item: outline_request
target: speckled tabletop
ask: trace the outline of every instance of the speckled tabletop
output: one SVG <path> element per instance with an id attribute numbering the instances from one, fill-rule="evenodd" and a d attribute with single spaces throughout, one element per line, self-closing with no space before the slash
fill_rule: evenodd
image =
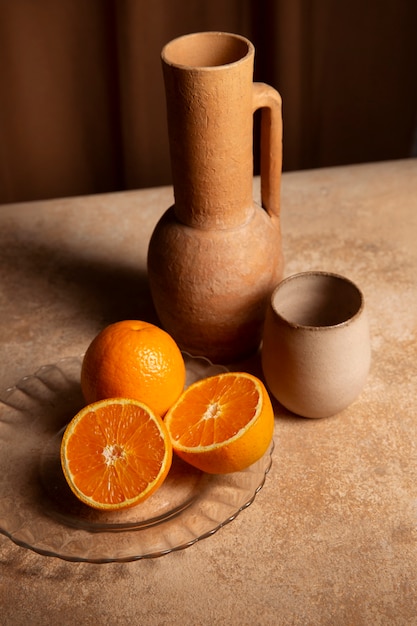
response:
<path id="1" fill-rule="evenodd" d="M 300 419 L 276 406 L 275 445 L 272 468 L 254 502 L 221 530 L 188 548 L 156 558 L 126 563 L 95 564 L 70 562 L 42 555 L 15 545 L 9 538 L 0 534 L 0 625 L 73 625 L 141 624 L 369 626 L 417 624 L 417 160 L 404 160 L 284 174 L 282 189 L 282 231 L 287 275 L 304 270 L 331 270 L 348 276 L 363 289 L 370 315 L 373 364 L 363 393 L 348 409 L 333 418 L 321 420 Z M 146 249 L 154 224 L 173 199 L 170 187 L 120 193 L 0 206 L 0 388 L 4 390 L 43 365 L 82 353 L 98 330 L 113 320 L 132 317 L 155 320 L 146 277 Z M 260 371 L 256 357 L 241 366 Z M 5 482 L 0 475 L 0 501 Z M 0 420 L 6 407 L 0 405 Z"/>

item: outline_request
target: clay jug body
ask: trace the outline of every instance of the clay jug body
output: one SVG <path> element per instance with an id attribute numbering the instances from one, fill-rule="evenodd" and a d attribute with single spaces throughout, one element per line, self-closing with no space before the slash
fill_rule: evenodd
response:
<path id="1" fill-rule="evenodd" d="M 148 249 L 148 274 L 153 302 L 161 323 L 183 349 L 222 362 L 236 361 L 255 351 L 260 343 L 266 307 L 273 289 L 282 277 L 283 264 L 280 225 L 280 185 L 282 161 L 282 124 L 280 96 L 274 89 L 262 83 L 253 83 L 254 47 L 246 38 L 226 33 L 198 33 L 178 38 L 165 46 L 162 57 L 167 105 L 168 126 L 175 204 L 167 210 L 155 227 Z M 261 185 L 262 207 L 253 201 L 253 112 L 261 107 Z"/>

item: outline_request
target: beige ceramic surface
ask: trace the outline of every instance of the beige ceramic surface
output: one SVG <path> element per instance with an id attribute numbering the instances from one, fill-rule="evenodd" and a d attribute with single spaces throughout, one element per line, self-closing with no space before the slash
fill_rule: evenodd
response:
<path id="1" fill-rule="evenodd" d="M 271 86 L 253 82 L 254 47 L 246 38 L 225 33 L 196 33 L 179 38 L 167 44 L 162 52 L 175 202 L 158 223 L 150 242 L 148 264 L 152 297 L 161 322 L 183 349 L 193 354 L 204 353 L 213 360 L 230 361 L 254 352 L 260 344 L 264 313 L 271 292 L 282 276 L 283 267 L 280 226 L 280 188 L 282 149 L 281 97 Z M 261 162 L 262 208 L 253 201 L 253 112 L 262 108 Z"/>
<path id="2" fill-rule="evenodd" d="M 360 289 L 347 278 L 333 273 L 309 271 L 286 278 L 274 291 L 266 314 L 261 357 L 263 371 L 270 390 L 278 401 L 288 409 L 301 416 L 315 418 L 330 417 L 340 412 L 353 402 L 364 386 L 370 366 L 370 347 L 369 326 L 366 305 Z"/>
<path id="3" fill-rule="evenodd" d="M 284 174 L 282 184 L 282 226 L 287 275 L 311 269 L 330 270 L 348 276 L 362 288 L 369 311 L 372 342 L 372 365 L 365 387 L 357 400 L 336 418 L 313 420 L 297 418 L 276 407 L 276 427 L 272 469 L 254 503 L 226 527 L 188 549 L 152 560 L 123 564 L 96 565 L 68 563 L 25 551 L 0 534 L 0 623 L 9 626 L 43 626 L 47 624 L 106 626 L 110 624 L 278 626 L 409 626 L 417 623 L 417 392 L 417 160 Z M 6 388 L 43 365 L 84 351 L 95 333 L 107 322 L 133 316 L 153 318 L 145 272 L 147 246 L 153 227 L 172 200 L 172 189 L 166 188 L 0 207 L 0 384 Z M 258 361 L 246 365 L 259 372 Z"/>

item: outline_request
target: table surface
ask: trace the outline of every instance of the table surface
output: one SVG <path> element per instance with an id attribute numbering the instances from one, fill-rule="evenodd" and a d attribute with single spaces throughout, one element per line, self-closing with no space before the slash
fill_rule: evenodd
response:
<path id="1" fill-rule="evenodd" d="M 286 275 L 306 270 L 330 270 L 349 276 L 363 289 L 370 317 L 373 359 L 368 381 L 360 397 L 345 411 L 331 419 L 309 420 L 295 417 L 277 408 L 272 470 L 253 504 L 215 534 L 186 549 L 154 559 L 108 564 L 73 563 L 40 555 L 20 547 L 0 534 L 0 624 L 193 624 L 354 625 L 417 624 L 417 421 L 416 398 L 417 368 L 417 159 L 285 173 L 282 182 L 282 225 Z M 155 320 L 146 277 L 147 244 L 157 220 L 172 201 L 172 188 L 163 188 L 0 206 L 0 388 L 4 390 L 43 365 L 83 353 L 93 336 L 105 325 L 123 317 Z"/>

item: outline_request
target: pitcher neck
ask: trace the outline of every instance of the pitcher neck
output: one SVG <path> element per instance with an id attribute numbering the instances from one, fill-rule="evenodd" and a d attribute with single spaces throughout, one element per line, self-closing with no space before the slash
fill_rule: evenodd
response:
<path id="1" fill-rule="evenodd" d="M 169 142 L 177 219 L 186 224 L 203 228 L 232 228 L 247 220 L 252 210 L 253 148 L 253 46 L 243 38 L 227 35 L 206 34 L 186 37 L 170 44 L 163 54 L 163 65 L 167 110 Z M 222 54 L 218 65 L 199 66 L 186 65 L 186 61 L 208 61 L 215 46 L 221 46 Z"/>

